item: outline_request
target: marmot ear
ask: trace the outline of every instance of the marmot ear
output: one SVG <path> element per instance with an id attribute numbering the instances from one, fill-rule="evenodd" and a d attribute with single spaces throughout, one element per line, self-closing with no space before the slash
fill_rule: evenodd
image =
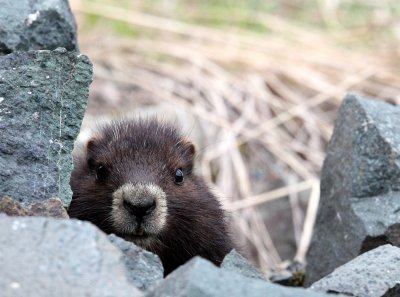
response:
<path id="1" fill-rule="evenodd" d="M 97 139 L 95 138 L 93 138 L 89 140 L 86 146 L 86 152 L 88 165 L 90 169 L 92 169 L 96 166 L 95 161 L 96 150 L 97 144 Z"/>
<path id="2" fill-rule="evenodd" d="M 193 170 L 194 165 L 195 151 L 195 147 L 191 142 L 187 141 L 184 145 L 184 154 L 186 162 L 186 166 L 185 166 L 189 173 L 190 172 Z"/>
<path id="3" fill-rule="evenodd" d="M 192 160 L 194 159 L 196 150 L 194 145 L 190 142 L 188 141 L 184 144 L 184 148 L 185 154 L 188 158 Z"/>
<path id="4" fill-rule="evenodd" d="M 194 159 L 194 155 L 196 154 L 196 148 L 193 143 L 189 142 L 187 142 L 185 146 L 186 148 L 186 152 L 188 156 L 190 156 L 191 159 Z"/>

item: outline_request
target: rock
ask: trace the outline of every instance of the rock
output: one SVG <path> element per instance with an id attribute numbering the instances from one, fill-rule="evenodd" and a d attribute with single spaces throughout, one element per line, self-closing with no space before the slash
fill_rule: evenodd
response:
<path id="1" fill-rule="evenodd" d="M 228 254 L 226 255 L 221 264 L 221 268 L 224 269 L 241 274 L 246 277 L 258 279 L 265 280 L 265 278 L 263 274 L 257 269 L 253 266 L 241 255 L 235 250 L 233 250 Z"/>
<path id="2" fill-rule="evenodd" d="M 28 216 L 30 212 L 19 203 L 11 198 L 7 196 L 4 196 L 0 201 L 0 213 L 3 213 L 9 216 Z"/>
<path id="3" fill-rule="evenodd" d="M 305 264 L 297 261 L 293 261 L 283 269 L 277 270 L 270 272 L 269 280 L 275 283 L 280 284 L 285 286 L 302 287 L 304 286 L 305 276 Z"/>
<path id="4" fill-rule="evenodd" d="M 69 217 L 66 210 L 63 206 L 62 201 L 58 198 L 51 198 L 46 200 L 34 203 L 29 207 L 29 215 L 32 216 L 52 217 L 55 218 L 65 218 L 65 219 L 69 218 Z"/>
<path id="5" fill-rule="evenodd" d="M 4 196 L 0 201 L 0 213 L 4 213 L 10 216 L 38 216 L 60 218 L 69 218 L 65 208 L 64 208 L 61 200 L 57 198 L 52 198 L 43 201 L 37 202 L 28 207 L 24 207 L 18 202 L 7 196 Z"/>
<path id="6" fill-rule="evenodd" d="M 18 2 L 6 0 L 0 0 L 0 54 L 7 54 L 17 51 L 40 50 L 44 49 L 53 50 L 59 47 L 63 47 L 69 50 L 78 50 L 76 34 L 76 25 L 67 0 L 44 0 L 40 1 L 22 0 L 18 0 Z"/>
<path id="7" fill-rule="evenodd" d="M 400 283 L 396 285 L 392 288 L 387 291 L 383 296 L 384 297 L 396 297 L 400 296 Z"/>
<path id="8" fill-rule="evenodd" d="M 124 256 L 123 258 L 126 267 L 128 271 L 128 277 L 131 282 L 138 288 L 145 291 L 159 283 L 163 278 L 163 267 L 161 261 L 158 256 L 150 252 L 144 250 L 138 247 L 132 243 L 120 238 L 113 234 L 112 234 L 107 237 L 115 246 L 121 250 Z"/>
<path id="9" fill-rule="evenodd" d="M 0 217 L 0 265 L 2 273 L 0 280 L 0 291 L 2 297 L 40 297 L 66 296 L 77 297 L 83 296 L 104 297 L 124 296 L 129 297 L 142 296 L 141 292 L 128 282 L 121 252 L 108 241 L 107 237 L 94 226 L 88 223 L 72 220 L 62 220 L 58 219 L 21 217 L 17 218 L 7 217 Z"/>
<path id="10" fill-rule="evenodd" d="M 391 245 L 384 245 L 365 253 L 333 271 L 332 273 L 313 284 L 309 289 L 322 292 L 336 292 L 346 294 L 352 296 L 375 297 L 388 296 L 400 296 L 394 293 L 399 292 L 400 278 L 400 249 Z"/>
<path id="11" fill-rule="evenodd" d="M 92 78 L 92 65 L 87 57 L 68 52 L 63 49 L 51 51 L 18 52 L 0 57 L 0 133 L 2 137 L 0 144 L 0 196 L 10 196 L 26 205 L 50 197 L 60 197 L 66 206 L 69 202 L 72 196 L 69 184 L 70 175 L 72 168 L 72 158 L 71 154 L 74 140 L 79 132 L 82 118 L 85 110 L 88 93 L 88 88 Z"/>
<path id="12" fill-rule="evenodd" d="M 221 269 L 215 266 L 210 262 L 199 257 L 195 257 L 168 275 L 165 280 L 145 295 L 148 297 L 164 297 L 168 296 L 181 297 L 181 296 L 200 297 L 222 296 L 237 297 L 250 296 L 255 297 L 259 296 L 266 297 L 323 297 L 332 296 L 327 294 L 313 292 L 305 289 L 297 288 L 289 288 L 273 284 L 259 279 L 249 278 L 242 275 L 225 269 Z"/>
<path id="13" fill-rule="evenodd" d="M 308 264 L 306 278 L 306 283 L 310 284 L 328 274 L 341 265 L 351 260 L 361 253 L 383 244 L 390 243 L 399 246 L 400 221 L 400 108 L 382 102 L 370 100 L 361 96 L 350 94 L 345 99 L 340 109 L 331 141 L 328 146 L 327 156 L 323 165 L 321 183 L 321 198 L 314 232 L 307 259 Z"/>

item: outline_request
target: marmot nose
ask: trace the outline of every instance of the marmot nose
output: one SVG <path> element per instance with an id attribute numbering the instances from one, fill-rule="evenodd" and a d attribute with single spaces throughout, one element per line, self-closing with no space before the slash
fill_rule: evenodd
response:
<path id="1" fill-rule="evenodd" d="M 124 208 L 130 213 L 135 216 L 139 218 L 141 218 L 149 214 L 155 209 L 156 205 L 156 204 L 155 200 L 150 200 L 139 204 L 135 204 L 129 201 L 125 200 L 124 199 L 123 204 Z"/>

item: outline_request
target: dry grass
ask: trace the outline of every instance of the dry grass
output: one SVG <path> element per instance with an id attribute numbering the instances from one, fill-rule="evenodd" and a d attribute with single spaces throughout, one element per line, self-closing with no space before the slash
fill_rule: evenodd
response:
<path id="1" fill-rule="evenodd" d="M 304 29 L 276 16 L 266 15 L 258 19 L 271 29 L 270 34 L 240 33 L 196 25 L 146 14 L 138 10 L 129 10 L 89 1 L 72 1 L 74 11 L 78 16 L 95 15 L 108 19 L 122 21 L 146 32 L 133 38 L 114 37 L 95 30 L 81 33 L 80 45 L 83 53 L 87 54 L 95 65 L 95 80 L 113 82 L 117 90 L 138 89 L 153 103 L 158 100 L 165 102 L 195 117 L 203 132 L 200 170 L 205 177 L 226 200 L 225 205 L 234 215 L 236 233 L 248 242 L 255 260 L 264 271 L 278 267 L 282 260 L 274 237 L 268 232 L 275 226 L 267 226 L 264 210 L 273 201 L 282 200 L 290 214 L 296 251 L 294 258 L 303 263 L 310 240 L 319 200 L 319 177 L 327 143 L 330 138 L 336 111 L 345 93 L 355 91 L 400 104 L 400 79 L 398 75 L 399 60 L 394 47 L 383 53 L 365 48 L 356 51 L 337 46 L 354 38 L 349 32 L 327 34 L 326 32 Z M 332 7 L 328 5 L 322 14 L 332 22 Z"/>

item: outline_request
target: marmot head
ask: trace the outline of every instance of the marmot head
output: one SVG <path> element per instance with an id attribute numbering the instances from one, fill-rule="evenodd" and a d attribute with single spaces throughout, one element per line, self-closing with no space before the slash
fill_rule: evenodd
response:
<path id="1" fill-rule="evenodd" d="M 73 190 L 73 198 L 68 211 L 71 217 L 91 221 L 107 232 L 116 234 L 145 248 L 149 247 L 166 227 L 168 223 L 169 207 L 170 202 L 185 196 L 185 186 L 191 188 L 191 179 L 195 149 L 191 143 L 185 140 L 177 133 L 175 128 L 166 124 L 161 124 L 155 120 L 142 120 L 138 121 L 126 121 L 114 122 L 101 128 L 97 134 L 89 140 L 80 157 L 74 160 L 74 170 L 71 177 L 71 186 Z"/>

